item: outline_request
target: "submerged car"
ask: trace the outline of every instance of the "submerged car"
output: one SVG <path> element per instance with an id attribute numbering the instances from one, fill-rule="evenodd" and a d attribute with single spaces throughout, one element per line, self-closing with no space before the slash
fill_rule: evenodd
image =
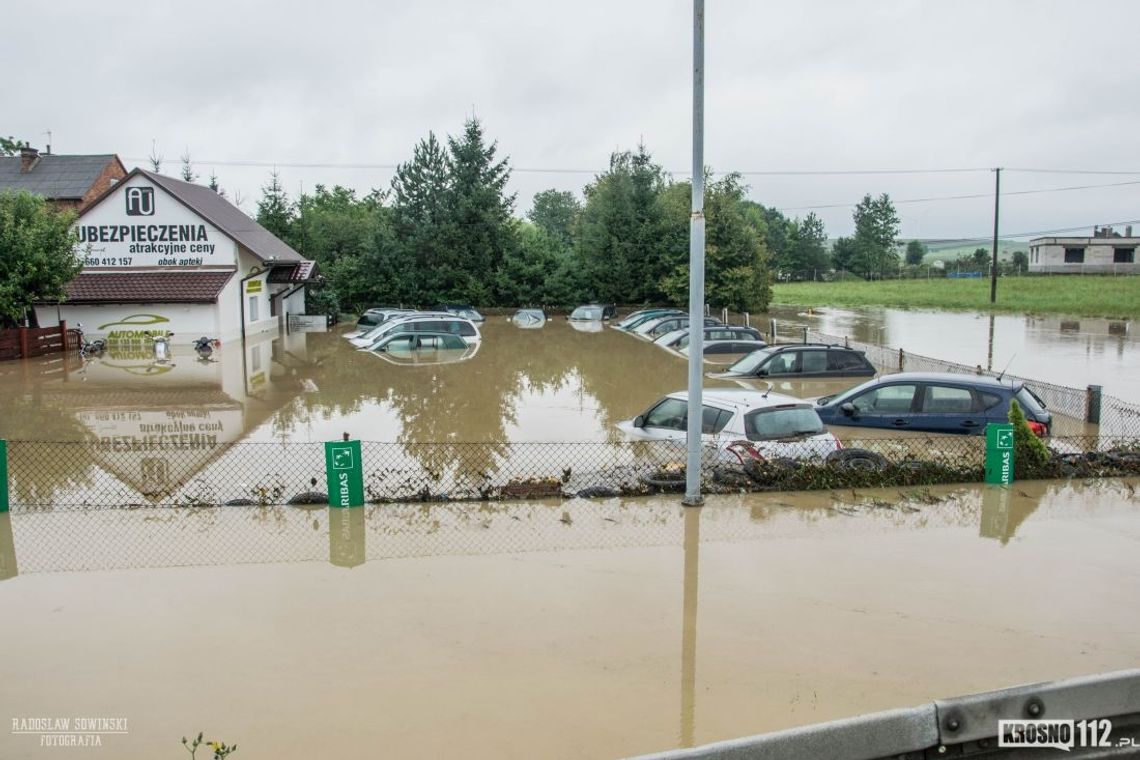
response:
<path id="1" fill-rule="evenodd" d="M 659 318 L 645 322 L 630 330 L 635 335 L 644 339 L 652 341 L 664 334 L 676 330 L 689 328 L 690 320 L 688 315 L 676 315 Z M 710 317 L 704 317 L 704 326 L 719 326 L 724 325 L 720 320 Z"/>
<path id="2" fill-rule="evenodd" d="M 406 314 L 415 313 L 411 310 L 398 308 L 385 309 L 376 308 L 365 311 L 359 318 L 354 329 L 342 336 L 349 340 L 360 337 L 369 331 L 399 314 Z"/>
<path id="3" fill-rule="evenodd" d="M 568 317 L 569 320 L 576 321 L 602 321 L 611 319 L 616 313 L 616 306 L 610 305 L 588 304 L 576 307 Z"/>
<path id="4" fill-rule="evenodd" d="M 648 321 L 671 315 L 684 316 L 687 312 L 673 308 L 660 308 L 658 309 L 649 309 L 636 312 L 628 316 L 614 325 L 615 328 L 626 331 L 631 331 Z"/>
<path id="5" fill-rule="evenodd" d="M 438 304 L 431 309 L 433 311 L 453 314 L 477 323 L 485 321 L 485 317 L 478 312 L 471 304 Z"/>
<path id="6" fill-rule="evenodd" d="M 368 350 L 391 363 L 403 365 L 442 364 L 468 360 L 478 352 L 478 345 L 469 345 L 461 336 L 451 333 L 427 332 L 387 334 Z"/>
<path id="7" fill-rule="evenodd" d="M 840 346 L 818 344 L 786 344 L 768 346 L 743 357 L 723 372 L 709 376 L 727 379 L 745 377 L 791 377 L 803 379 L 818 378 L 873 376 L 878 372 L 861 351 Z"/>
<path id="8" fill-rule="evenodd" d="M 732 355 L 749 354 L 766 345 L 761 342 L 754 340 L 741 339 L 731 340 L 714 340 L 702 342 L 702 355 L 706 357 L 720 357 L 723 364 L 731 360 Z M 689 356 L 689 347 L 687 346 L 678 350 L 680 354 Z"/>
<path id="9" fill-rule="evenodd" d="M 726 463 L 742 463 L 748 459 L 790 458 L 799 460 L 823 458 L 842 447 L 837 438 L 828 431 L 811 403 L 779 394 L 739 389 L 714 389 L 702 393 L 702 443 L 713 451 L 712 459 Z M 618 423 L 617 428 L 631 438 L 642 440 L 661 440 L 684 441 L 687 433 L 688 393 L 681 391 L 665 396 L 635 418 Z"/>
<path id="10" fill-rule="evenodd" d="M 830 425 L 836 425 L 959 434 L 983 434 L 987 423 L 1007 423 L 1010 403 L 1015 398 L 1021 407 L 1031 430 L 1039 437 L 1048 436 L 1053 419 L 1041 400 L 1022 382 L 993 377 L 946 373 L 905 372 L 879 377 L 842 393 L 817 399 L 816 410 L 823 421 Z"/>
<path id="11" fill-rule="evenodd" d="M 548 319 L 542 309 L 527 309 L 518 309 L 511 318 L 511 322 L 517 326 L 523 328 L 542 328 Z"/>
<path id="12" fill-rule="evenodd" d="M 742 326 L 720 325 L 721 326 L 705 327 L 703 331 L 703 341 L 732 340 L 750 340 L 760 342 L 760 346 L 754 346 L 749 350 L 756 350 L 766 345 L 762 333 L 754 328 Z M 686 348 L 689 342 L 690 331 L 687 327 L 663 334 L 654 340 L 654 344 L 664 348 L 678 350 Z"/>
<path id="13" fill-rule="evenodd" d="M 443 314 L 424 314 L 420 313 L 386 323 L 378 331 L 351 342 L 363 349 L 369 349 L 375 346 L 388 335 L 406 333 L 451 333 L 459 336 L 469 345 L 474 345 L 480 342 L 481 336 L 477 326 L 471 321 L 461 317 Z"/>

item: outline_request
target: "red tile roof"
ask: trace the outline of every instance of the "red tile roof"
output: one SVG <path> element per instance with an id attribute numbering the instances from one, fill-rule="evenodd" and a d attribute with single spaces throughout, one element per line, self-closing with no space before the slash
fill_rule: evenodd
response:
<path id="1" fill-rule="evenodd" d="M 81 272 L 67 287 L 65 301 L 72 303 L 136 303 L 159 302 L 184 303 L 215 303 L 221 290 L 234 274 L 233 270 L 216 271 Z"/>

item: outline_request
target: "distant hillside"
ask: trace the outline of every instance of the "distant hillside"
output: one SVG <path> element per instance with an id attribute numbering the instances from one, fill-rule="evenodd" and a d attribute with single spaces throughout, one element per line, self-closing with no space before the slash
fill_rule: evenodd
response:
<path id="1" fill-rule="evenodd" d="M 945 241 L 927 244 L 928 253 L 926 258 L 927 262 L 937 260 L 948 261 L 954 261 L 960 258 L 971 256 L 977 248 L 985 248 L 988 252 L 992 246 L 992 241 L 983 242 L 973 241 L 965 242 Z M 1010 259 L 1014 251 L 1024 251 L 1028 253 L 1028 243 L 1023 241 L 999 239 L 998 249 L 999 259 L 1004 260 Z"/>
<path id="2" fill-rule="evenodd" d="M 937 260 L 952 262 L 963 257 L 970 257 L 977 248 L 991 249 L 992 241 L 948 241 L 944 240 L 928 241 L 919 239 L 927 248 L 928 252 L 925 259 L 927 263 Z M 1012 258 L 1013 252 L 1018 250 L 1028 252 L 1029 247 L 1027 242 L 1005 239 L 999 239 L 999 260 L 1008 260 Z M 906 244 L 912 239 L 903 237 L 899 242 L 899 252 L 900 256 L 904 255 Z M 834 246 L 836 238 L 829 238 L 828 243 L 830 249 Z"/>

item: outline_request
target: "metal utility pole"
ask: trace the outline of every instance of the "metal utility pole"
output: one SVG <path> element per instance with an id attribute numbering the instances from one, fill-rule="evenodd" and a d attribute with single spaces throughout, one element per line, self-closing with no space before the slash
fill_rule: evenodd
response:
<path id="1" fill-rule="evenodd" d="M 994 224 L 992 256 L 991 273 L 990 303 L 996 303 L 998 263 L 999 212 L 1000 194 L 1000 179 L 1001 167 L 994 168 L 995 174 L 995 191 Z"/>
<path id="2" fill-rule="evenodd" d="M 704 185 L 703 167 L 704 65 L 704 34 L 705 0 L 694 0 L 693 33 L 693 152 L 691 217 L 690 226 L 689 351 L 686 490 L 682 504 L 686 506 L 700 506 L 703 502 L 700 489 L 701 483 L 703 401 L 702 394 L 705 250 Z"/>

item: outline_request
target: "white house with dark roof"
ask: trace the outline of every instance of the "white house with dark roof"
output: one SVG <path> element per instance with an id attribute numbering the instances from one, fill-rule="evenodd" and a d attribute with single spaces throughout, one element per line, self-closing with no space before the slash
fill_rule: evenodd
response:
<path id="1" fill-rule="evenodd" d="M 83 270 L 67 287 L 66 298 L 58 304 L 40 304 L 36 307 L 39 324 L 50 324 L 61 318 L 70 324 L 83 323 L 86 335 L 104 338 L 114 343 L 149 343 L 155 335 L 172 335 L 172 342 L 183 343 L 205 336 L 226 341 L 284 329 L 290 316 L 305 313 L 305 285 L 316 278 L 316 266 L 209 188 L 137 168 L 83 209 L 76 224 Z"/>

